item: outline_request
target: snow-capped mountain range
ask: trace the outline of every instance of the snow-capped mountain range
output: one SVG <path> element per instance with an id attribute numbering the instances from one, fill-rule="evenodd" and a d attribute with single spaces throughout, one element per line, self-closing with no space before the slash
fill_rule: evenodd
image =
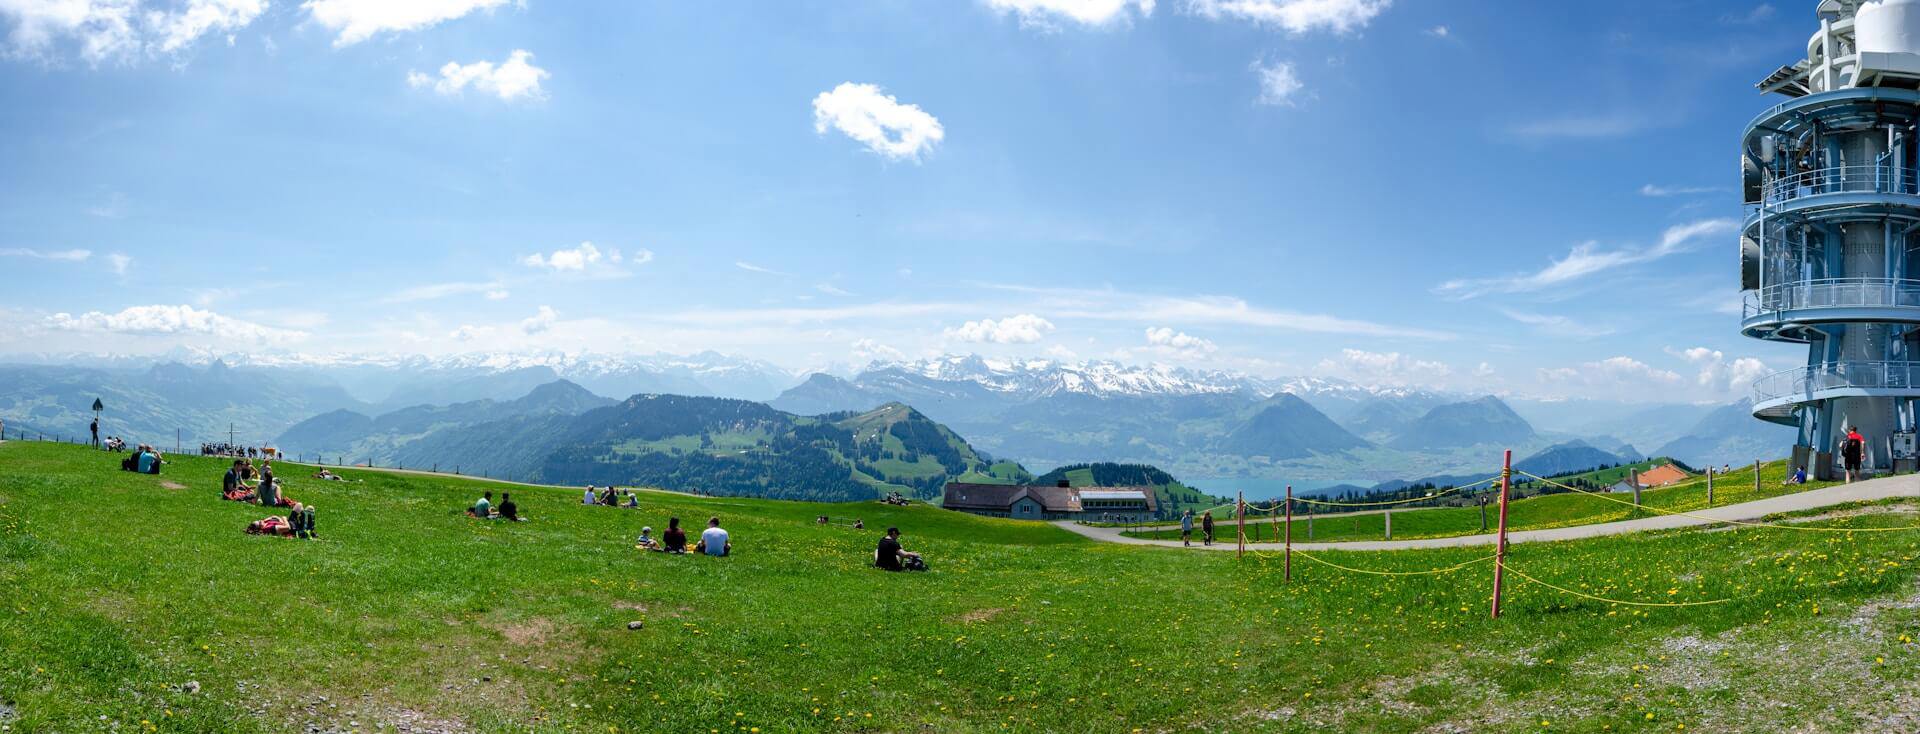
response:
<path id="1" fill-rule="evenodd" d="M 1367 386 L 1338 378 L 1321 376 L 1265 378 L 1230 371 L 1194 369 L 1157 364 L 1130 365 L 1104 360 L 1069 362 L 1040 359 L 1019 360 L 986 358 L 975 355 L 952 355 L 906 362 L 874 362 L 859 374 L 861 383 L 885 378 L 890 374 L 937 381 L 973 383 L 997 392 L 1028 397 L 1042 397 L 1069 392 L 1100 396 L 1186 395 L 1244 393 L 1264 398 L 1283 392 L 1306 398 L 1361 400 L 1374 397 L 1399 398 L 1433 393 L 1415 388 L 1391 386 Z"/>

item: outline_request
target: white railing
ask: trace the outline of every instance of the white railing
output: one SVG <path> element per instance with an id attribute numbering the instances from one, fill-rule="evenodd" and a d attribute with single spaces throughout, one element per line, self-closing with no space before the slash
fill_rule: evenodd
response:
<path id="1" fill-rule="evenodd" d="M 1920 185 L 1916 185 L 1914 171 L 1900 169 L 1887 165 L 1846 165 L 1807 170 L 1768 181 L 1763 192 L 1765 203 L 1771 205 L 1809 196 L 1840 193 L 1856 193 L 1860 192 L 1920 195 Z"/>
<path id="2" fill-rule="evenodd" d="M 1814 397 L 1820 392 L 1839 389 L 1871 389 L 1894 390 L 1911 389 L 1920 395 L 1920 362 L 1870 361 L 1845 361 L 1787 370 L 1762 377 L 1753 383 L 1753 397 L 1756 404 L 1797 396 Z"/>
<path id="3" fill-rule="evenodd" d="M 1781 283 L 1746 292 L 1743 317 L 1749 318 L 1769 312 L 1809 308 L 1866 307 L 1920 307 L 1920 280 L 1873 278 L 1833 278 Z"/>

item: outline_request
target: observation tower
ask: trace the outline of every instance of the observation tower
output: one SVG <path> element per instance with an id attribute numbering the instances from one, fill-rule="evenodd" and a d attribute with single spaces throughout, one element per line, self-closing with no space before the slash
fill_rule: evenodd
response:
<path id="1" fill-rule="evenodd" d="M 1807 366 L 1762 377 L 1753 385 L 1753 416 L 1799 429 L 1791 460 L 1821 478 L 1834 476 L 1838 443 L 1852 426 L 1866 437 L 1865 468 L 1870 474 L 1914 467 L 1915 400 L 1920 397 L 1920 211 L 1920 138 L 1920 0 L 1825 0 L 1817 5 L 1818 29 L 1807 42 L 1807 58 L 1777 70 L 1756 85 L 1761 91 L 1789 97 L 1752 120 L 1743 133 L 1741 161 L 1745 213 L 1740 240 L 1741 287 L 1744 293 L 1742 333 L 1753 338 L 1808 345 Z"/>

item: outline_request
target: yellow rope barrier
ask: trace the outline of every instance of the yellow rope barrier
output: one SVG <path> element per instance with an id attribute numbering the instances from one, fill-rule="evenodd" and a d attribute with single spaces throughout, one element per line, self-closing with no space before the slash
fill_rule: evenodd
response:
<path id="1" fill-rule="evenodd" d="M 1328 561 L 1299 550 L 1294 550 L 1292 554 L 1301 556 L 1320 564 L 1345 571 L 1370 575 L 1389 576 L 1409 576 L 1432 575 L 1450 573 L 1486 561 L 1492 560 L 1494 556 L 1490 555 L 1478 558 L 1449 567 L 1419 571 L 1402 572 L 1370 570 L 1345 566 Z M 1260 555 L 1264 557 L 1276 555 L 1268 552 Z"/>
<path id="2" fill-rule="evenodd" d="M 1842 533 L 1899 531 L 1920 530 L 1919 526 L 1848 528 L 1753 522 L 1719 518 L 1637 504 L 1602 493 L 1592 492 L 1517 470 L 1516 473 L 1527 476 L 1550 485 L 1613 502 L 1661 514 L 1687 517 L 1713 523 L 1720 523 L 1750 527 L 1759 527 L 1816 532 L 1837 532 Z"/>
<path id="3" fill-rule="evenodd" d="M 1554 585 L 1532 577 L 1508 564 L 1502 563 L 1503 568 L 1521 578 L 1535 584 L 1573 596 L 1606 603 L 1645 607 L 1684 607 L 1714 605 L 1735 601 L 1737 598 L 1727 598 L 1705 601 L 1656 603 L 1614 599 L 1602 597 Z"/>

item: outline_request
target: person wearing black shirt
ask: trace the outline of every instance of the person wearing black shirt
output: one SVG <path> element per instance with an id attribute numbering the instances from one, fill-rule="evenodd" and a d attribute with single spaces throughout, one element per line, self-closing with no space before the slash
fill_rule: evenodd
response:
<path id="1" fill-rule="evenodd" d="M 503 493 L 501 503 L 497 508 L 500 518 L 511 522 L 519 519 L 517 515 L 517 506 L 510 498 L 510 493 Z"/>
<path id="2" fill-rule="evenodd" d="M 679 518 L 670 516 L 669 525 L 662 538 L 663 544 L 666 552 L 678 554 L 686 553 L 687 538 L 685 533 L 679 526 Z"/>
<path id="3" fill-rule="evenodd" d="M 924 568 L 919 554 L 904 550 L 899 542 L 900 530 L 896 527 L 890 527 L 877 545 L 874 564 L 878 568 L 893 571 Z"/>

